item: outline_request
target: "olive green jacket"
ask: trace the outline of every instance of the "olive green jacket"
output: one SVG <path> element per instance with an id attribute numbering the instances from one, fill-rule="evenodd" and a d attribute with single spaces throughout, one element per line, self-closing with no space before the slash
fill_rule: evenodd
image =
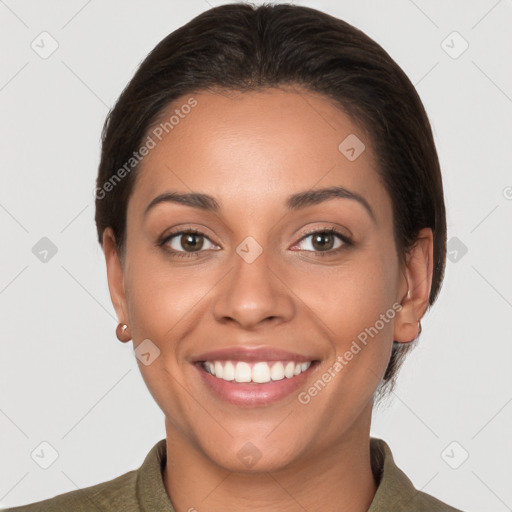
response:
<path id="1" fill-rule="evenodd" d="M 19 507 L 4 509 L 5 512 L 175 512 L 163 483 L 162 472 L 166 462 L 166 440 L 162 439 L 153 446 L 139 469 L 131 471 L 111 480 L 82 489 L 68 492 L 43 501 Z M 389 447 L 382 439 L 370 438 L 370 445 L 372 470 L 379 484 L 375 495 L 368 512 L 462 512 L 429 495 L 415 489 L 411 481 L 395 464 Z"/>

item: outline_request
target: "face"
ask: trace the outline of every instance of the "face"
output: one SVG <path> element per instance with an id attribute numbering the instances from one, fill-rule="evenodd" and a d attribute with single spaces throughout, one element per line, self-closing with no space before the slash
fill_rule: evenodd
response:
<path id="1" fill-rule="evenodd" d="M 125 256 L 121 264 L 114 250 L 109 229 L 104 236 L 111 296 L 120 320 L 128 324 L 135 348 L 144 341 L 147 364 L 137 361 L 148 388 L 165 415 L 167 433 L 197 455 L 231 471 L 253 470 L 268 471 L 307 461 L 322 453 L 327 457 L 334 447 L 368 436 L 373 396 L 389 360 L 393 339 L 408 338 L 413 308 L 403 301 L 415 269 L 426 265 L 401 269 L 393 236 L 392 202 L 378 176 L 372 143 L 355 123 L 325 98 L 302 89 L 287 90 L 271 89 L 258 93 L 193 94 L 197 104 L 158 142 L 144 159 L 128 204 Z M 212 197 L 191 202 L 172 200 L 170 195 L 195 193 Z M 167 119 L 190 98 L 186 97 L 172 105 L 163 117 Z"/>

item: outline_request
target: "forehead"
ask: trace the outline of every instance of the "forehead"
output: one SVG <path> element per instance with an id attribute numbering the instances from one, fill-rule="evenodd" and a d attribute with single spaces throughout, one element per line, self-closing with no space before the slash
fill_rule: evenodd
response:
<path id="1" fill-rule="evenodd" d="M 221 207 L 242 206 L 245 212 L 260 210 L 266 206 L 276 204 L 295 191 L 334 186 L 342 186 L 367 198 L 377 215 L 389 215 L 391 204 L 376 172 L 376 161 L 370 140 L 363 129 L 325 97 L 297 87 L 289 90 L 271 89 L 254 92 L 202 92 L 185 96 L 175 101 L 163 111 L 158 121 L 147 131 L 155 145 L 144 158 L 138 171 L 137 181 L 130 200 L 133 208 L 143 208 L 157 195 L 169 190 L 204 192 L 218 198 Z"/>

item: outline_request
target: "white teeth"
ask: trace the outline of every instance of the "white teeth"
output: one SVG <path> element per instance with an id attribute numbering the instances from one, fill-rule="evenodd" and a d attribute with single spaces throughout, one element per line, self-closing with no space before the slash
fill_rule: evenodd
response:
<path id="1" fill-rule="evenodd" d="M 295 364 L 292 362 L 290 362 L 286 365 L 285 370 L 285 376 L 288 378 L 290 378 L 294 376 L 294 374 Z"/>
<path id="2" fill-rule="evenodd" d="M 222 378 L 227 381 L 231 381 L 235 379 L 235 368 L 232 362 L 228 361 L 225 365 L 223 369 L 223 374 Z"/>
<path id="3" fill-rule="evenodd" d="M 250 382 L 252 377 L 251 372 L 251 370 L 250 365 L 244 362 L 238 362 L 235 368 L 235 381 L 238 382 Z"/>
<path id="4" fill-rule="evenodd" d="M 301 371 L 303 372 L 308 369 L 311 364 L 311 362 L 303 362 L 305 363 L 301 363 Z"/>
<path id="5" fill-rule="evenodd" d="M 236 362 L 228 361 L 206 361 L 203 366 L 210 374 L 227 381 L 235 381 L 241 383 L 246 383 L 250 382 L 259 383 L 267 383 L 271 381 L 281 380 L 285 378 L 291 378 L 307 370 L 310 366 L 312 362 L 297 363 L 291 362 L 259 362 L 255 363 L 251 366 L 249 363 L 241 361 Z"/>
<path id="6" fill-rule="evenodd" d="M 272 380 L 281 380 L 285 378 L 285 372 L 283 363 L 279 362 L 276 362 L 272 367 L 270 371 L 270 375 Z"/>
<path id="7" fill-rule="evenodd" d="M 271 381 L 271 376 L 270 369 L 268 364 L 264 362 L 259 362 L 254 365 L 252 372 L 252 381 L 259 383 L 265 383 Z"/>

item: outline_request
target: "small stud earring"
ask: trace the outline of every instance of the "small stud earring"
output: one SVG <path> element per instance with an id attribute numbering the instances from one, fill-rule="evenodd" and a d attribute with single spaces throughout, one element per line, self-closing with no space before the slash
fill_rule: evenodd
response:
<path id="1" fill-rule="evenodd" d="M 119 341 L 123 342 L 123 343 L 128 341 L 132 338 L 131 337 L 128 332 L 128 328 L 127 324 L 119 323 L 116 329 L 116 335 Z"/>

